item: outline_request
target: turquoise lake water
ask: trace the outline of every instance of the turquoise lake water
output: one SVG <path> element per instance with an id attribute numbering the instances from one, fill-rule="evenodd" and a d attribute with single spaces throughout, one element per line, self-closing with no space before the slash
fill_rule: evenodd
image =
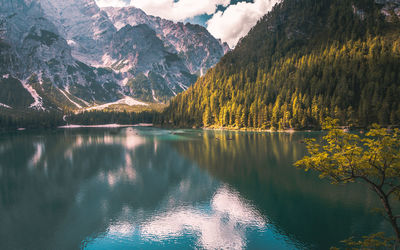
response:
<path id="1" fill-rule="evenodd" d="M 372 208 L 379 205 L 374 196 L 361 185 L 335 186 L 326 181 L 320 180 L 315 173 L 307 173 L 293 167 L 293 163 L 305 155 L 304 137 L 321 137 L 321 133 L 255 133 L 191 130 L 165 130 L 153 128 L 130 127 L 126 128 L 89 128 L 61 129 L 46 131 L 24 131 L 0 134 L 0 249 L 220 249 L 326 249 L 351 236 L 359 236 L 386 230 L 387 226 L 381 217 L 370 212 Z"/>

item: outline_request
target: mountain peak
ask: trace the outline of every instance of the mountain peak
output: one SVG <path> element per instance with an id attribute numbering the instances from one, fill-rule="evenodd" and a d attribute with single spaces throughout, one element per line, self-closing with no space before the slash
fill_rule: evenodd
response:
<path id="1" fill-rule="evenodd" d="M 0 75 L 7 75 L 19 82 L 25 91 L 33 89 L 27 95 L 36 91 L 35 100 L 40 97 L 43 102 L 43 107 L 55 109 L 62 107 L 77 108 L 104 102 L 113 102 L 127 95 L 146 101 L 153 102 L 165 101 L 186 89 L 196 80 L 197 76 L 216 64 L 227 49 L 202 26 L 178 23 L 148 15 L 139 9 L 133 7 L 100 9 L 94 0 L 38 0 L 34 1 L 22 0 L 0 0 Z M 1 103 L 11 106 L 9 100 L 0 100 Z M 0 96 L 13 96 L 8 93 Z M 0 81 L 7 81 L 0 77 Z"/>
<path id="2" fill-rule="evenodd" d="M 103 9 L 107 14 L 109 18 L 118 30 L 128 24 L 132 26 L 142 24 L 146 24 L 153 29 L 163 42 L 165 47 L 172 53 L 180 54 L 184 60 L 186 65 L 192 74 L 200 74 L 217 63 L 219 60 L 228 50 L 226 46 L 218 40 L 213 37 L 205 28 L 199 25 L 195 25 L 188 23 L 184 24 L 181 22 L 176 23 L 172 21 L 149 15 L 148 15 L 143 11 L 134 7 L 120 7 L 118 8 L 108 7 Z"/>

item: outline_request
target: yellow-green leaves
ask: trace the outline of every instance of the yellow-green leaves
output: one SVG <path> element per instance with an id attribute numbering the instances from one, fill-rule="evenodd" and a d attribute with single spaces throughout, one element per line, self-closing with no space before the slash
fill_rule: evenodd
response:
<path id="1" fill-rule="evenodd" d="M 342 242 L 346 244 L 348 247 L 347 249 L 387 249 L 393 247 L 395 240 L 393 237 L 386 237 L 384 233 L 383 232 L 379 232 L 379 233 L 372 234 L 368 236 L 364 236 L 361 240 L 355 241 L 353 237 L 343 241 Z M 336 248 L 330 248 L 333 249 L 338 249 Z"/>
<path id="2" fill-rule="evenodd" d="M 365 183 L 377 194 L 383 205 L 384 216 L 388 219 L 393 229 L 396 236 L 396 246 L 400 245 L 400 229 L 398 223 L 400 216 L 395 214 L 392 202 L 400 200 L 400 133 L 399 129 L 389 130 L 381 127 L 377 125 L 373 125 L 372 129 L 362 138 L 355 134 L 349 133 L 338 127 L 338 120 L 327 119 L 323 128 L 329 131 L 319 144 L 314 140 L 306 140 L 309 155 L 300 160 L 295 163 L 296 167 L 301 168 L 307 171 L 312 170 L 319 172 L 321 178 L 328 178 L 335 184 L 340 184 L 358 181 Z M 365 237 L 360 241 L 354 241 L 351 239 L 344 241 L 351 249 L 367 249 L 384 248 L 390 245 L 393 240 L 385 238 L 381 233 Z"/>
<path id="3" fill-rule="evenodd" d="M 334 183 L 342 183 L 353 182 L 358 179 L 362 180 L 367 179 L 374 182 L 377 181 L 376 185 L 381 185 L 381 182 L 388 185 L 398 185 L 400 176 L 400 139 L 399 130 L 389 131 L 376 125 L 366 134 L 366 138 L 361 138 L 358 135 L 346 132 L 337 126 L 338 121 L 328 118 L 323 127 L 329 133 L 325 136 L 320 144 L 316 143 L 315 139 L 311 140 L 306 140 L 309 155 L 294 164 L 298 167 L 307 170 L 311 169 L 320 172 L 320 176 L 324 178 L 328 178 Z"/>

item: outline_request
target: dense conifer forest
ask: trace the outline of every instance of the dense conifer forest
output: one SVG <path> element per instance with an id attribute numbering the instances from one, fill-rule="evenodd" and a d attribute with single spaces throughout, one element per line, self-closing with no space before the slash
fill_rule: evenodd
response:
<path id="1" fill-rule="evenodd" d="M 4 111 L 0 113 L 0 131 L 21 128 L 35 129 L 42 128 L 51 128 L 63 125 L 65 123 L 63 119 L 63 114 L 60 112 L 54 112 L 32 111 L 22 111 L 18 112 L 10 111 Z"/>
<path id="2" fill-rule="evenodd" d="M 89 111 L 87 112 L 83 112 L 76 114 L 69 114 L 66 118 L 68 124 L 90 125 L 107 124 L 117 124 L 130 125 L 142 123 L 152 123 L 156 112 L 151 111 L 133 112 L 117 112 L 113 111 L 109 112 L 105 111 Z"/>
<path id="3" fill-rule="evenodd" d="M 318 129 L 327 116 L 340 119 L 341 125 L 360 127 L 365 127 L 373 123 L 384 125 L 400 125 L 400 19 L 393 13 L 389 16 L 384 16 L 381 11 L 383 5 L 377 3 L 373 0 L 286 0 L 274 7 L 273 11 L 262 18 L 246 37 L 241 40 L 235 49 L 224 57 L 217 66 L 210 70 L 185 92 L 173 99 L 157 122 L 164 125 L 190 127 L 222 127 L 276 129 L 296 128 L 301 129 L 311 128 Z"/>
<path id="4" fill-rule="evenodd" d="M 0 131 L 5 130 L 11 130 L 19 128 L 35 129 L 52 128 L 65 125 L 92 125 L 115 124 L 131 125 L 141 123 L 152 123 L 157 111 L 128 112 L 110 111 L 89 111 L 77 113 L 69 112 L 64 113 L 60 112 L 31 111 L 29 112 L 22 111 L 19 113 L 6 112 L 0 113 Z"/>

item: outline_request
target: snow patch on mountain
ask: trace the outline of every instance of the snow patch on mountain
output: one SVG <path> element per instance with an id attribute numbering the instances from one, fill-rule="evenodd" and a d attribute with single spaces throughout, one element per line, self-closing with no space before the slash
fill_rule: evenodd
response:
<path id="1" fill-rule="evenodd" d="M 90 106 L 90 104 L 84 100 L 76 96 L 74 97 L 83 103 L 87 106 Z M 68 85 L 65 89 L 65 92 L 72 96 L 72 95 L 69 90 L 69 86 Z"/>
<path id="2" fill-rule="evenodd" d="M 1 103 L 0 102 L 0 107 L 11 109 L 13 108 L 5 104 Z"/>
<path id="3" fill-rule="evenodd" d="M 46 110 L 43 106 L 43 102 L 42 97 L 39 96 L 39 95 L 33 87 L 28 84 L 27 85 L 27 81 L 21 81 L 22 85 L 31 95 L 33 97 L 34 101 L 29 107 L 35 109 L 44 111 Z"/>
<path id="4" fill-rule="evenodd" d="M 112 105 L 119 105 L 138 106 L 148 106 L 148 104 L 139 101 L 131 97 L 127 96 L 115 102 L 108 103 L 101 105 L 96 106 L 84 109 L 87 111 L 96 110 L 102 110 Z"/>
<path id="5" fill-rule="evenodd" d="M 152 89 L 152 95 L 153 99 L 155 102 L 159 102 L 160 101 L 156 98 L 155 91 L 156 90 Z"/>
<path id="6" fill-rule="evenodd" d="M 72 103 L 78 108 L 80 109 L 83 107 L 77 103 L 68 97 L 68 96 L 63 90 L 59 89 L 62 94 Z"/>
<path id="7" fill-rule="evenodd" d="M 224 46 L 203 27 L 198 25 L 178 23 L 148 15 L 137 8 L 122 8 L 100 9 L 93 0 L 0 0 L 0 37 L 2 48 L 0 52 L 0 76 L 6 79 L 10 76 L 20 79 L 27 79 L 23 84 L 34 100 L 30 108 L 42 110 L 58 109 L 67 106 L 78 109 L 90 106 L 94 103 L 108 103 L 128 95 L 137 100 L 148 102 L 166 102 L 172 97 L 178 94 L 196 81 L 198 75 L 217 63 L 224 54 Z"/>

